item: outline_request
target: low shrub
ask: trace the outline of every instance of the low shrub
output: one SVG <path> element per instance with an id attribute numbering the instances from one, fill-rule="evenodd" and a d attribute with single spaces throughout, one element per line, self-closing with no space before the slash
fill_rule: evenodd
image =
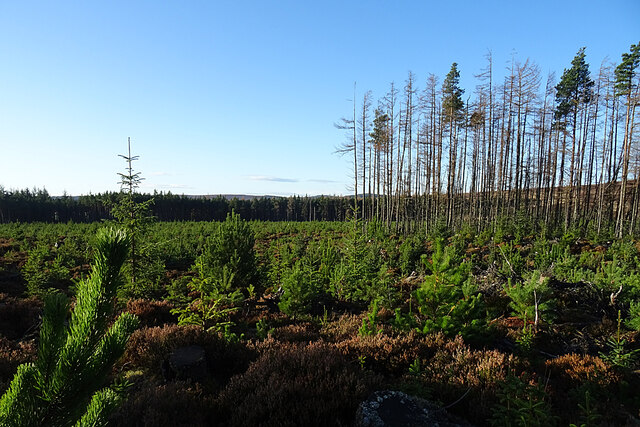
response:
<path id="1" fill-rule="evenodd" d="M 204 394 L 200 386 L 182 382 L 174 382 L 167 384 L 154 384 L 144 383 L 132 390 L 130 398 L 109 420 L 113 425 L 143 427 L 201 427 L 214 425 L 217 417 L 211 396 Z"/>
<path id="2" fill-rule="evenodd" d="M 291 344 L 278 346 L 267 351 L 252 364 L 246 372 L 233 378 L 219 396 L 218 401 L 224 423 L 233 426 L 259 425 L 266 426 L 335 425 L 347 425 L 352 423 L 358 405 L 381 381 L 379 377 L 361 371 L 359 366 L 333 347 L 320 341 L 309 345 Z"/>
<path id="3" fill-rule="evenodd" d="M 454 410 L 459 416 L 468 416 L 471 410 L 475 419 L 487 419 L 490 415 L 489 409 L 495 401 L 495 391 L 498 382 L 504 379 L 509 368 L 522 365 L 520 360 L 514 356 L 505 354 L 495 350 L 473 350 L 465 344 L 461 336 L 451 340 L 441 333 L 423 335 L 411 330 L 408 334 L 393 336 L 384 334 L 362 337 L 355 337 L 336 343 L 336 347 L 349 356 L 350 360 L 362 359 L 367 369 L 392 377 L 387 379 L 394 381 L 407 390 L 427 390 L 445 406 L 456 402 Z M 415 375 L 408 375 L 412 366 L 420 366 L 419 373 Z"/>
<path id="4" fill-rule="evenodd" d="M 146 327 L 161 326 L 168 323 L 176 323 L 178 318 L 170 312 L 175 307 L 171 303 L 165 300 L 157 301 L 158 300 L 137 299 L 127 301 L 126 311 L 136 316 L 139 320 L 140 327 Z"/>
<path id="5" fill-rule="evenodd" d="M 599 357 L 587 355 L 580 355 L 573 353 L 569 353 L 546 361 L 545 366 L 550 371 L 550 375 L 554 380 L 556 389 L 561 390 L 569 389 L 577 386 L 586 381 L 594 383 L 601 387 L 608 387 L 616 383 L 621 380 L 621 376 L 613 370 Z"/>
<path id="6" fill-rule="evenodd" d="M 287 325 L 274 328 L 271 334 L 274 340 L 285 342 L 300 342 L 309 343 L 307 342 L 318 340 L 320 336 L 317 326 L 309 322 L 296 322 L 296 324 Z"/>
<path id="7" fill-rule="evenodd" d="M 229 343 L 221 335 L 206 333 L 202 329 L 192 326 L 165 325 L 160 327 L 154 327 L 142 328 L 134 332 L 130 338 L 123 359 L 123 363 L 129 370 L 142 370 L 146 376 L 158 380 L 162 380 L 162 364 L 176 348 L 192 345 L 200 345 L 206 350 L 207 362 L 213 380 L 217 385 L 225 384 L 232 375 L 244 371 L 248 365 L 249 361 L 255 358 L 255 352 L 240 343 Z"/>
<path id="8" fill-rule="evenodd" d="M 355 360 L 360 356 L 365 356 L 367 368 L 377 372 L 390 374 L 398 377 L 404 374 L 412 362 L 418 357 L 424 360 L 428 360 L 435 354 L 438 347 L 445 345 L 446 338 L 441 334 L 422 335 L 413 330 L 406 334 L 391 336 L 384 333 L 368 336 L 357 336 L 358 324 L 355 324 L 355 333 L 341 341 L 336 343 L 336 347 Z"/>
<path id="9" fill-rule="evenodd" d="M 513 374 L 509 374 L 499 384 L 499 388 L 496 395 L 498 401 L 492 408 L 492 416 L 489 422 L 495 426 L 537 426 L 544 427 L 557 425 L 558 420 L 552 412 L 551 406 L 548 400 L 548 396 L 543 386 L 531 380 L 524 374 L 522 378 Z"/>
<path id="10" fill-rule="evenodd" d="M 17 341 L 12 341 L 0 335 L 0 394 L 4 393 L 15 373 L 18 366 L 24 363 L 32 362 L 35 358 L 37 350 L 37 345 L 35 340 Z"/>
<path id="11" fill-rule="evenodd" d="M 593 420 L 607 414 L 608 419 L 613 420 L 620 408 L 618 385 L 623 379 L 621 375 L 613 369 L 599 357 L 570 353 L 546 361 L 545 366 L 552 386 L 551 395 L 558 413 L 562 416 L 562 420 L 566 422 L 578 422 L 578 424 L 597 425 Z M 619 422 L 624 423 L 623 418 Z"/>
<path id="12" fill-rule="evenodd" d="M 335 320 L 330 322 L 326 322 L 322 327 L 320 332 L 323 338 L 324 339 L 331 342 L 340 342 L 348 339 L 358 334 L 359 328 L 361 327 L 362 321 L 361 317 L 354 315 L 344 314 Z"/>
<path id="13" fill-rule="evenodd" d="M 39 322 L 39 317 L 42 312 L 42 302 L 37 298 L 20 299 L 9 297 L 4 294 L 0 294 L 0 330 L 2 335 L 6 338 L 13 340 L 22 338 L 26 335 L 32 333 L 36 336 L 36 328 Z"/>

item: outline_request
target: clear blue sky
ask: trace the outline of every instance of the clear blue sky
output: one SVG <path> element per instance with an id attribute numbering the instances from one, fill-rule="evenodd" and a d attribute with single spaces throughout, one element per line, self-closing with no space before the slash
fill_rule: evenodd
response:
<path id="1" fill-rule="evenodd" d="M 179 194 L 349 194 L 350 173 L 349 160 L 332 153 L 345 137 L 332 124 L 350 113 L 354 81 L 360 98 L 365 90 L 372 90 L 375 99 L 383 97 L 393 80 L 401 87 L 409 70 L 414 72 L 422 89 L 429 72 L 443 78 L 454 61 L 459 63 L 462 85 L 471 96 L 477 82 L 473 77 L 485 66 L 485 53 L 492 50 L 496 72 L 501 72 L 515 52 L 519 60 L 531 59 L 539 65 L 544 75 L 553 70 L 559 77 L 582 45 L 594 75 L 606 57 L 618 63 L 620 55 L 640 40 L 640 0 L 576 1 L 316 1 L 28 1 L 0 0 L 0 183 L 5 189 L 46 188 L 52 196 L 65 192 L 75 195 L 119 190 L 117 172 L 123 172 L 127 137 L 132 137 L 133 152 L 141 157 L 135 166 L 146 179 L 140 191 L 169 191 Z"/>

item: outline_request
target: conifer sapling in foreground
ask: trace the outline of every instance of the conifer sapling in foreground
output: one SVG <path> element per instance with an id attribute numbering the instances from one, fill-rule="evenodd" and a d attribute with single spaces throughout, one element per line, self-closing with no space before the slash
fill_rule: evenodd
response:
<path id="1" fill-rule="evenodd" d="M 90 277 L 78 286 L 76 303 L 65 326 L 65 321 L 69 313 L 69 302 L 65 296 L 57 292 L 46 294 L 37 360 L 20 366 L 8 389 L 0 399 L 0 426 L 67 426 L 104 425 L 110 412 L 115 409 L 123 396 L 122 388 L 116 385 L 106 386 L 105 381 L 113 365 L 123 354 L 127 340 L 137 326 L 137 318 L 129 313 L 123 313 L 111 324 L 117 290 L 122 284 L 120 272 L 123 264 L 127 258 L 130 244 L 129 237 L 125 232 L 109 228 L 100 230 L 96 240 L 95 259 Z"/>

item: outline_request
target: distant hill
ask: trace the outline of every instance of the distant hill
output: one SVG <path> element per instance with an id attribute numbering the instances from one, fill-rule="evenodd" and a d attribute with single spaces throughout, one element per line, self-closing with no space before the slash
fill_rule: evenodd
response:
<path id="1" fill-rule="evenodd" d="M 212 195 L 184 195 L 184 197 L 195 199 L 205 199 L 209 200 L 213 199 L 222 198 L 227 200 L 231 200 L 235 199 L 239 200 L 248 201 L 256 199 L 286 198 L 293 197 L 293 196 L 260 195 L 232 194 L 214 194 Z M 352 198 L 353 196 L 317 195 L 312 196 L 304 195 L 306 196 L 296 195 L 299 197 L 309 199 L 314 199 L 324 197 L 341 198 L 343 197 Z"/>
<path id="2" fill-rule="evenodd" d="M 245 201 L 250 201 L 256 199 L 286 198 L 293 196 L 260 195 L 234 194 L 219 194 L 197 195 L 184 195 L 172 194 L 176 196 L 184 197 L 190 199 L 201 199 L 212 200 L 220 198 L 227 200 L 231 200 L 235 199 Z M 354 196 L 340 196 L 316 195 L 314 196 L 297 196 L 303 198 L 309 198 L 314 199 L 322 197 L 331 197 L 333 198 L 350 197 Z M 62 199 L 66 197 L 76 201 L 85 196 L 48 196 L 52 199 Z M 153 194 L 147 193 L 140 193 L 149 196 L 153 196 Z"/>
<path id="3" fill-rule="evenodd" d="M 285 196 L 261 195 L 256 195 L 234 194 L 215 194 L 211 195 L 184 195 L 184 197 L 196 199 L 208 199 L 208 200 L 212 199 L 223 198 L 227 200 L 231 200 L 235 199 L 240 200 L 250 200 L 262 198 L 274 198 L 283 197 Z"/>

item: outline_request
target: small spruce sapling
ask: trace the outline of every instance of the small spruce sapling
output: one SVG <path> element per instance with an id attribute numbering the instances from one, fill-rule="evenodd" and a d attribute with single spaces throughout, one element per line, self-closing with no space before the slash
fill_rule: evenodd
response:
<path id="1" fill-rule="evenodd" d="M 69 280 L 69 269 L 65 264 L 61 256 L 55 253 L 45 245 L 39 245 L 28 252 L 28 258 L 21 270 L 22 275 L 26 281 L 28 294 L 32 296 L 43 296 L 54 284 L 68 282 Z"/>
<path id="2" fill-rule="evenodd" d="M 197 259 L 201 262 L 202 274 L 206 277 L 210 277 L 217 281 L 221 280 L 224 269 L 233 274 L 230 284 L 233 289 L 247 288 L 256 278 L 255 236 L 249 224 L 234 212 L 227 214 L 225 221 L 221 222 L 214 233 L 208 238 L 202 253 Z"/>
<path id="3" fill-rule="evenodd" d="M 383 328 L 378 328 L 377 324 L 379 320 L 377 316 L 378 312 L 378 302 L 379 301 L 375 300 L 372 305 L 370 313 L 367 314 L 363 320 L 362 325 L 359 330 L 359 336 L 370 336 L 380 334 L 383 330 Z"/>
<path id="4" fill-rule="evenodd" d="M 116 294 L 122 283 L 120 272 L 128 254 L 130 239 L 126 233 L 112 229 L 104 229 L 99 232 L 96 240 L 95 259 L 91 275 L 78 285 L 75 306 L 71 312 L 67 327 L 65 323 L 69 313 L 69 301 L 63 294 L 56 292 L 46 293 L 38 353 L 36 362 L 21 365 L 5 393 L 0 399 L 0 426 L 68 426 L 105 425 L 110 412 L 116 408 L 123 397 L 124 386 L 116 384 L 107 386 L 106 379 L 114 364 L 123 354 L 127 340 L 137 326 L 137 318 L 129 313 L 123 313 L 111 324 Z"/>
<path id="5" fill-rule="evenodd" d="M 535 330 L 543 320 L 549 322 L 552 320 L 552 313 L 555 303 L 552 290 L 549 286 L 549 277 L 545 276 L 539 271 L 535 270 L 527 277 L 523 283 L 512 284 L 511 279 L 504 288 L 505 292 L 511 300 L 510 305 L 514 314 L 523 319 L 526 325 L 527 319 L 533 320 Z"/>
<path id="6" fill-rule="evenodd" d="M 267 321 L 263 318 L 261 318 L 256 324 L 256 334 L 258 338 L 263 340 L 268 338 L 269 335 L 273 334 L 273 333 L 275 329 L 270 327 Z"/>
<path id="7" fill-rule="evenodd" d="M 426 333 L 441 331 L 449 336 L 460 334 L 465 338 L 470 338 L 481 335 L 484 329 L 486 314 L 482 297 L 477 290 L 470 275 L 470 265 L 465 262 L 460 263 L 452 247 L 443 248 L 443 241 L 439 239 L 435 241 L 435 250 L 430 262 L 423 256 L 424 268 L 429 272 L 421 286 L 415 291 L 420 321 L 419 332 Z"/>
<path id="8" fill-rule="evenodd" d="M 320 288 L 317 282 L 314 278 L 315 272 L 309 266 L 305 266 L 301 261 L 297 261 L 290 270 L 285 271 L 281 282 L 282 294 L 278 307 L 284 313 L 293 317 L 309 312 L 314 304 L 318 302 L 322 293 Z"/>
<path id="9" fill-rule="evenodd" d="M 629 314 L 629 318 L 626 323 L 628 327 L 636 331 L 640 331 L 640 301 L 632 301 L 630 304 Z"/>
<path id="10" fill-rule="evenodd" d="M 496 393 L 496 396 L 498 401 L 492 409 L 492 416 L 488 423 L 494 426 L 510 426 L 514 425 L 527 426 L 551 426 L 557 424 L 557 417 L 553 414 L 551 405 L 548 401 L 548 396 L 545 388 L 541 385 L 532 384 L 527 377 L 521 378 L 509 373 L 503 381 L 499 383 L 499 388 Z"/>
<path id="11" fill-rule="evenodd" d="M 379 254 L 375 252 L 372 242 L 367 233 L 362 230 L 361 221 L 354 217 L 352 221 L 353 225 L 346 239 L 341 262 L 336 265 L 331 276 L 329 290 L 336 299 L 361 303 L 372 301 L 377 298 L 383 296 L 385 292 L 376 288 L 380 266 Z"/>
<path id="12" fill-rule="evenodd" d="M 208 276 L 200 258 L 196 262 L 196 269 L 198 276 L 193 278 L 187 285 L 188 295 L 176 299 L 180 306 L 170 311 L 178 316 L 178 325 L 196 325 L 208 332 L 222 332 L 234 325 L 229 316 L 238 310 L 238 304 L 242 299 L 242 295 L 239 289 L 232 289 L 234 275 L 226 266 L 222 268 L 222 273 L 217 277 Z"/>
<path id="13" fill-rule="evenodd" d="M 614 366 L 624 370 L 629 370 L 635 367 L 640 351 L 639 349 L 627 349 L 627 343 L 626 339 L 622 338 L 621 329 L 622 320 L 621 311 L 618 311 L 617 328 L 616 336 L 608 338 L 606 344 L 609 349 L 609 352 L 600 352 L 600 357 L 606 362 Z"/>
<path id="14" fill-rule="evenodd" d="M 227 216 L 226 220 L 219 224 L 212 236 L 208 238 L 201 254 L 196 258 L 195 269 L 198 275 L 179 289 L 175 289 L 171 297 L 179 306 L 171 311 L 176 314 L 180 325 L 196 325 L 209 332 L 222 333 L 226 338 L 235 339 L 231 329 L 235 325 L 230 316 L 239 309 L 238 305 L 243 299 L 242 288 L 246 288 L 248 293 L 255 298 L 256 290 L 250 281 L 255 275 L 255 256 L 254 247 L 255 237 L 249 225 L 233 212 Z"/>
<path id="15" fill-rule="evenodd" d="M 416 357 L 409 367 L 409 374 L 415 377 L 419 377 L 422 373 L 421 363 L 419 358 L 417 357 Z"/>

